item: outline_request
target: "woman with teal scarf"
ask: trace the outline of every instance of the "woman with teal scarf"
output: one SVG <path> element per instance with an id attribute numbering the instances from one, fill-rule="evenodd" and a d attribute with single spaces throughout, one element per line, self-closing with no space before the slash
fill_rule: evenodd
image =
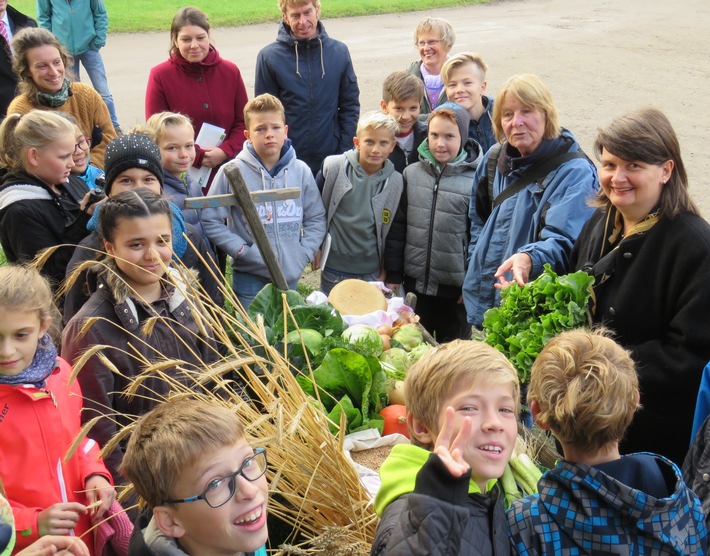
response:
<path id="1" fill-rule="evenodd" d="M 99 167 L 103 167 L 105 150 L 108 144 L 116 135 L 108 110 L 102 98 L 91 86 L 78 82 L 70 82 L 66 75 L 66 69 L 70 59 L 66 49 L 49 30 L 38 28 L 25 28 L 16 34 L 12 41 L 13 57 L 13 69 L 19 78 L 18 94 L 8 106 L 7 114 L 17 113 L 25 114 L 34 109 L 66 112 L 72 114 L 78 122 L 80 128 L 91 134 L 93 146 L 92 151 L 93 159 Z"/>

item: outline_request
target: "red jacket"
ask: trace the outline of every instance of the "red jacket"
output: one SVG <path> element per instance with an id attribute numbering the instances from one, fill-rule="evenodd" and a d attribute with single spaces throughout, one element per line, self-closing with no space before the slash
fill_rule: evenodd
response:
<path id="1" fill-rule="evenodd" d="M 243 111 L 248 99 L 244 83 L 238 67 L 230 61 L 222 59 L 214 48 L 210 46 L 210 51 L 201 63 L 190 63 L 177 53 L 173 53 L 168 60 L 152 68 L 149 75 L 145 100 L 145 117 L 164 111 L 178 112 L 191 117 L 196 137 L 205 122 L 224 128 L 226 137 L 220 147 L 232 160 L 243 148 L 245 125 Z M 197 145 L 194 166 L 199 168 L 204 152 Z"/>
<path id="2" fill-rule="evenodd" d="M 112 483 L 111 475 L 99 458 L 99 446 L 95 441 L 84 438 L 71 458 L 65 462 L 64 458 L 81 428 L 82 394 L 77 381 L 68 384 L 72 370 L 70 364 L 57 357 L 57 366 L 46 382 L 46 388 L 41 390 L 31 386 L 0 385 L 0 475 L 6 491 L 6 496 L 12 506 L 17 537 L 16 550 L 23 549 L 39 538 L 37 519 L 40 512 L 53 504 L 66 501 L 87 504 L 87 499 L 83 491 L 87 479 L 93 475 L 101 475 Z M 77 536 L 83 536 L 91 526 L 88 514 L 81 517 L 74 531 Z M 88 546 L 93 546 L 92 538 L 82 537 Z"/>

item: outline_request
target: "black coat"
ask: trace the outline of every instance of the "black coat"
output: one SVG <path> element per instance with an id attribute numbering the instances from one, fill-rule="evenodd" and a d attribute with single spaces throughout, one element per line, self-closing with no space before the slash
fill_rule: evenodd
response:
<path id="1" fill-rule="evenodd" d="M 412 149 L 407 157 L 404 150 L 397 144 L 388 159 L 395 165 L 395 170 L 401 174 L 408 165 L 419 161 L 418 147 L 427 137 L 428 128 L 426 123 L 418 119 L 414 125 L 413 129 L 414 139 Z"/>
<path id="2" fill-rule="evenodd" d="M 470 473 L 455 479 L 448 474 L 438 457 L 431 455 L 417 475 L 414 492 L 399 496 L 385 508 L 376 532 L 371 551 L 371 556 L 446 556 L 467 555 L 488 556 L 508 556 L 510 552 L 507 523 L 498 485 L 487 494 L 467 493 Z"/>
<path id="3" fill-rule="evenodd" d="M 12 55 L 8 45 L 4 38 L 0 35 L 0 120 L 4 119 L 9 105 L 12 100 L 16 95 L 16 90 L 18 78 L 12 69 Z M 25 15 L 8 5 L 7 8 L 7 15 L 13 35 L 26 27 L 38 27 L 35 20 Z"/>
<path id="4" fill-rule="evenodd" d="M 65 244 L 69 246 L 57 249 L 42 268 L 41 272 L 49 278 L 55 288 L 64 278 L 67 266 L 76 245 L 89 233 L 86 227 L 90 216 L 79 210 L 69 191 L 59 186 L 62 195 L 57 195 L 48 185 L 23 172 L 11 172 L 6 175 L 4 183 L 0 188 L 0 241 L 9 262 L 28 263 L 40 252 L 47 248 Z"/>
<path id="5" fill-rule="evenodd" d="M 662 218 L 646 233 L 633 235 L 623 240 L 606 265 L 612 275 L 604 285 L 595 287 L 597 309 L 593 321 L 603 324 L 615 333 L 615 339 L 630 352 L 636 363 L 640 381 L 642 409 L 637 413 L 621 447 L 624 453 L 650 451 L 664 455 L 678 464 L 682 464 L 689 445 L 696 398 L 704 366 L 710 359 L 710 225 L 701 217 L 689 214 L 683 214 L 671 220 Z M 575 269 L 588 269 L 599 260 L 605 230 L 606 212 L 599 209 L 583 227 L 572 253 L 572 264 Z M 589 273 L 600 275 L 600 264 Z"/>

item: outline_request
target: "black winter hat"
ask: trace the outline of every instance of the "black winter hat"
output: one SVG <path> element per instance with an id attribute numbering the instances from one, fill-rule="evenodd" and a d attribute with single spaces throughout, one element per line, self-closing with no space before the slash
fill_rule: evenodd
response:
<path id="1" fill-rule="evenodd" d="M 468 139 L 469 127 L 471 117 L 469 112 L 459 105 L 453 102 L 447 102 L 437 106 L 431 113 L 428 122 L 440 111 L 445 109 L 453 113 L 453 115 L 458 125 L 461 137 L 461 149 L 465 145 Z"/>
<path id="2" fill-rule="evenodd" d="M 160 151 L 156 143 L 146 136 L 139 133 L 130 133 L 116 138 L 107 145 L 104 162 L 104 169 L 106 182 L 105 189 L 106 194 L 109 195 L 114 180 L 124 171 L 133 168 L 142 168 L 154 174 L 159 181 L 162 193 L 164 185 L 164 178 Z"/>

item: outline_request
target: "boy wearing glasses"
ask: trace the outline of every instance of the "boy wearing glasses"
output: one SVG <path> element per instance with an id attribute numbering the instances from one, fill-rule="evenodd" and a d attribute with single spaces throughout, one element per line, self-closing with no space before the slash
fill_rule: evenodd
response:
<path id="1" fill-rule="evenodd" d="M 131 480 L 137 493 L 149 507 L 137 520 L 129 548 L 131 556 L 159 556 L 217 554 L 244 554 L 248 556 L 266 556 L 265 544 L 267 539 L 266 508 L 267 499 L 266 454 L 262 448 L 252 449 L 245 438 L 243 427 L 233 410 L 202 400 L 178 399 L 160 404 L 138 421 L 127 445 L 121 471 Z"/>

